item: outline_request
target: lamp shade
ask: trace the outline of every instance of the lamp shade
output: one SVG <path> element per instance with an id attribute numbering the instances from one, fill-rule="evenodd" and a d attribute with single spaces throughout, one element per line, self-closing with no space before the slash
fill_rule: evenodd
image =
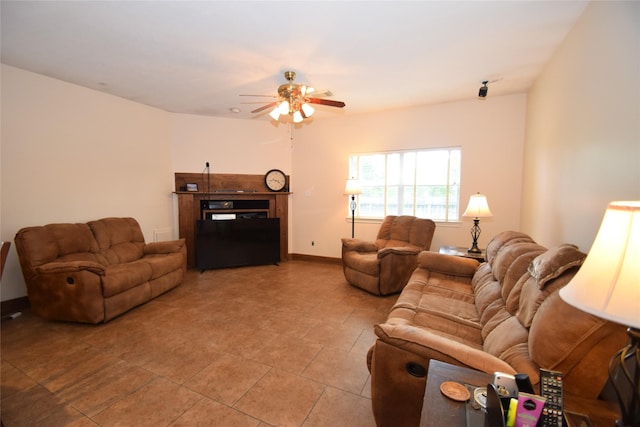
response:
<path id="1" fill-rule="evenodd" d="M 362 193 L 359 180 L 355 179 L 351 178 L 353 179 L 348 179 L 346 182 L 344 193 L 346 195 L 358 195 Z"/>
<path id="2" fill-rule="evenodd" d="M 464 213 L 463 212 L 463 217 L 480 218 L 489 217 L 493 216 L 489 208 L 486 196 L 479 193 L 470 196 L 469 202 L 467 207 Z"/>
<path id="3" fill-rule="evenodd" d="M 581 268 L 569 283 L 559 291 L 561 298 L 577 308 L 601 318 L 635 328 L 640 328 L 640 201 L 626 201 L 624 202 L 612 202 L 608 206 L 593 244 Z"/>

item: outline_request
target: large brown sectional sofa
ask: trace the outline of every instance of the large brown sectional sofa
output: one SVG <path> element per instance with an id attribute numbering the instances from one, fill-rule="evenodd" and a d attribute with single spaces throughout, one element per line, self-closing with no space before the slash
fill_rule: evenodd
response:
<path id="1" fill-rule="evenodd" d="M 32 312 L 45 319 L 94 323 L 105 322 L 179 285 L 186 271 L 186 249 L 184 239 L 172 241 L 146 243 L 138 222 L 132 218 L 106 218 L 86 223 L 66 223 L 22 228 L 16 235 L 15 243 L 26 285 Z"/>
<path id="2" fill-rule="evenodd" d="M 558 290 L 568 283 L 586 257 L 572 245 L 562 245 L 547 250 L 525 234 L 517 232 L 504 232 L 492 239 L 487 248 L 487 262 L 482 264 L 475 260 L 425 251 L 418 256 L 418 265 L 384 323 L 374 326 L 378 339 L 368 354 L 373 410 L 377 426 L 419 426 L 429 360 L 434 359 L 487 372 L 527 373 L 535 387 L 539 382 L 539 367 L 564 372 L 565 393 L 588 398 L 597 398 L 607 378 L 607 364 L 612 356 L 627 340 L 624 327 L 600 319 L 566 304 L 559 296 Z"/>

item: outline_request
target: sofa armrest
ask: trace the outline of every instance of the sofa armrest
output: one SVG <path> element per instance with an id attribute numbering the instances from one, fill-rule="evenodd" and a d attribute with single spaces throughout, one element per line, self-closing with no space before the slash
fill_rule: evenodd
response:
<path id="1" fill-rule="evenodd" d="M 352 238 L 342 238 L 342 246 L 343 252 L 349 251 L 366 252 L 376 252 L 378 249 L 375 243 L 370 241 L 366 241 L 358 239 Z"/>
<path id="2" fill-rule="evenodd" d="M 405 256 L 409 256 L 414 257 L 418 255 L 421 251 L 416 249 L 404 247 L 386 247 L 378 251 L 378 258 L 380 259 L 386 256 L 392 255 Z"/>
<path id="3" fill-rule="evenodd" d="M 144 246 L 143 251 L 145 255 L 162 254 L 176 253 L 180 252 L 185 245 L 185 239 L 183 239 L 168 241 L 156 242 L 152 242 L 148 243 Z"/>
<path id="4" fill-rule="evenodd" d="M 88 271 L 96 274 L 102 276 L 105 274 L 105 266 L 99 263 L 90 261 L 79 261 L 57 262 L 54 261 L 35 267 L 35 271 L 39 274 L 46 274 L 69 273 L 84 271 Z"/>
<path id="5" fill-rule="evenodd" d="M 516 374 L 515 370 L 506 362 L 486 352 L 479 348 L 475 348 L 460 342 L 436 334 L 428 330 L 409 325 L 377 324 L 374 328 L 379 339 L 389 344 L 417 355 L 427 360 L 431 359 L 436 354 L 444 354 L 454 359 L 464 366 L 490 373 L 498 371 L 507 373 Z"/>
<path id="6" fill-rule="evenodd" d="M 32 312 L 39 317 L 52 320 L 98 323 L 104 321 L 105 304 L 102 289 L 102 282 L 105 271 L 105 267 L 98 263 L 84 260 L 86 261 L 53 262 L 42 265 L 35 268 L 36 274 L 26 281 L 27 291 Z"/>
<path id="7" fill-rule="evenodd" d="M 472 277 L 480 264 L 480 262 L 474 259 L 437 253 L 438 252 L 422 251 L 418 257 L 418 267 L 426 269 L 433 272 L 438 272 L 450 275 L 466 277 Z"/>

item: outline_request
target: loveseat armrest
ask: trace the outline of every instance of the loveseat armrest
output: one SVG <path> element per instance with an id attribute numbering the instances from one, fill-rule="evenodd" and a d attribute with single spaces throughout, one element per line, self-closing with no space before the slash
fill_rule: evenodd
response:
<path id="1" fill-rule="evenodd" d="M 370 241 L 365 241 L 360 239 L 352 238 L 342 238 L 342 249 L 343 253 L 348 251 L 367 252 L 376 252 L 378 249 L 375 243 Z"/>
<path id="2" fill-rule="evenodd" d="M 84 260 L 82 261 L 56 262 L 47 263 L 35 268 L 35 274 L 26 283 L 28 296 L 32 312 L 36 315 L 45 319 L 53 320 L 98 323 L 104 321 L 104 302 L 102 282 L 106 270 L 100 263 Z"/>
<path id="3" fill-rule="evenodd" d="M 465 277 L 472 277 L 480 264 L 480 262 L 474 259 L 437 253 L 438 252 L 423 251 L 418 256 L 418 267 L 434 272 L 445 273 L 443 274 Z"/>
<path id="4" fill-rule="evenodd" d="M 97 262 L 83 260 L 81 261 L 72 261 L 56 262 L 56 261 L 48 263 L 35 267 L 35 271 L 39 274 L 47 275 L 47 274 L 70 273 L 84 271 L 88 271 L 96 274 L 102 276 L 105 274 L 105 266 Z"/>
<path id="5" fill-rule="evenodd" d="M 429 330 L 409 325 L 377 324 L 374 328 L 375 332 L 379 339 L 391 345 L 412 353 L 425 360 L 438 359 L 437 355 L 441 354 L 455 360 L 459 365 L 490 373 L 498 371 L 512 374 L 516 373 L 513 367 L 506 362 L 484 351 L 480 348 L 476 348 L 455 340 L 437 334 Z"/>
<path id="6" fill-rule="evenodd" d="M 146 244 L 143 249 L 144 254 L 147 255 L 161 254 L 178 253 L 182 250 L 185 245 L 185 239 L 183 238 L 178 240 L 155 242 L 151 242 Z"/>

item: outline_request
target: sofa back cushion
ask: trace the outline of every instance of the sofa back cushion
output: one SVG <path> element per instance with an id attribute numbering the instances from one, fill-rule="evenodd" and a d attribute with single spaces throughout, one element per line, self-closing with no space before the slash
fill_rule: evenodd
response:
<path id="1" fill-rule="evenodd" d="M 85 224 L 68 224 L 50 224 L 43 226 L 26 227 L 18 231 L 15 240 L 20 257 L 26 261 L 31 269 L 56 260 L 79 260 L 87 254 L 89 259 L 95 260 L 95 255 L 98 251 L 98 245 L 89 227 Z"/>
<path id="2" fill-rule="evenodd" d="M 137 221 L 132 218 L 105 218 L 98 220 L 89 222 L 88 224 L 92 231 L 98 244 L 100 254 L 104 259 L 107 264 L 117 264 L 129 262 L 137 260 L 143 257 L 143 249 L 145 245 L 144 237 Z"/>
<path id="3" fill-rule="evenodd" d="M 381 225 L 377 236 L 376 245 L 379 250 L 386 247 L 408 247 L 418 250 L 429 250 L 435 230 L 435 223 L 429 219 L 419 218 L 412 216 L 405 215 L 401 216 L 387 216 Z"/>
<path id="4" fill-rule="evenodd" d="M 530 327 L 538 309 L 542 303 L 548 296 L 568 283 L 575 274 L 582 263 L 586 255 L 578 250 L 575 245 L 563 244 L 550 249 L 537 257 L 530 263 L 523 280 L 518 309 L 516 316 L 525 327 Z"/>
<path id="5" fill-rule="evenodd" d="M 531 242 L 535 243 L 531 237 L 524 233 L 515 231 L 505 231 L 498 234 L 491 239 L 487 246 L 486 255 L 487 262 L 492 266 L 498 253 L 502 248 L 504 246 L 509 243 L 526 242 Z"/>
<path id="6" fill-rule="evenodd" d="M 493 328 L 487 325 L 498 311 L 505 308 L 509 314 L 514 315 L 518 309 L 519 295 L 521 279 L 527 271 L 530 262 L 538 255 L 547 249 L 537 244 L 526 234 L 513 231 L 506 231 L 495 236 L 489 243 L 487 249 L 488 267 L 491 272 L 490 277 L 484 274 L 481 279 L 475 277 L 472 283 L 476 297 L 476 304 L 483 326 L 483 335 L 488 335 Z M 495 325 L 495 319 L 491 323 Z M 515 299 L 512 294 L 516 295 Z"/>

